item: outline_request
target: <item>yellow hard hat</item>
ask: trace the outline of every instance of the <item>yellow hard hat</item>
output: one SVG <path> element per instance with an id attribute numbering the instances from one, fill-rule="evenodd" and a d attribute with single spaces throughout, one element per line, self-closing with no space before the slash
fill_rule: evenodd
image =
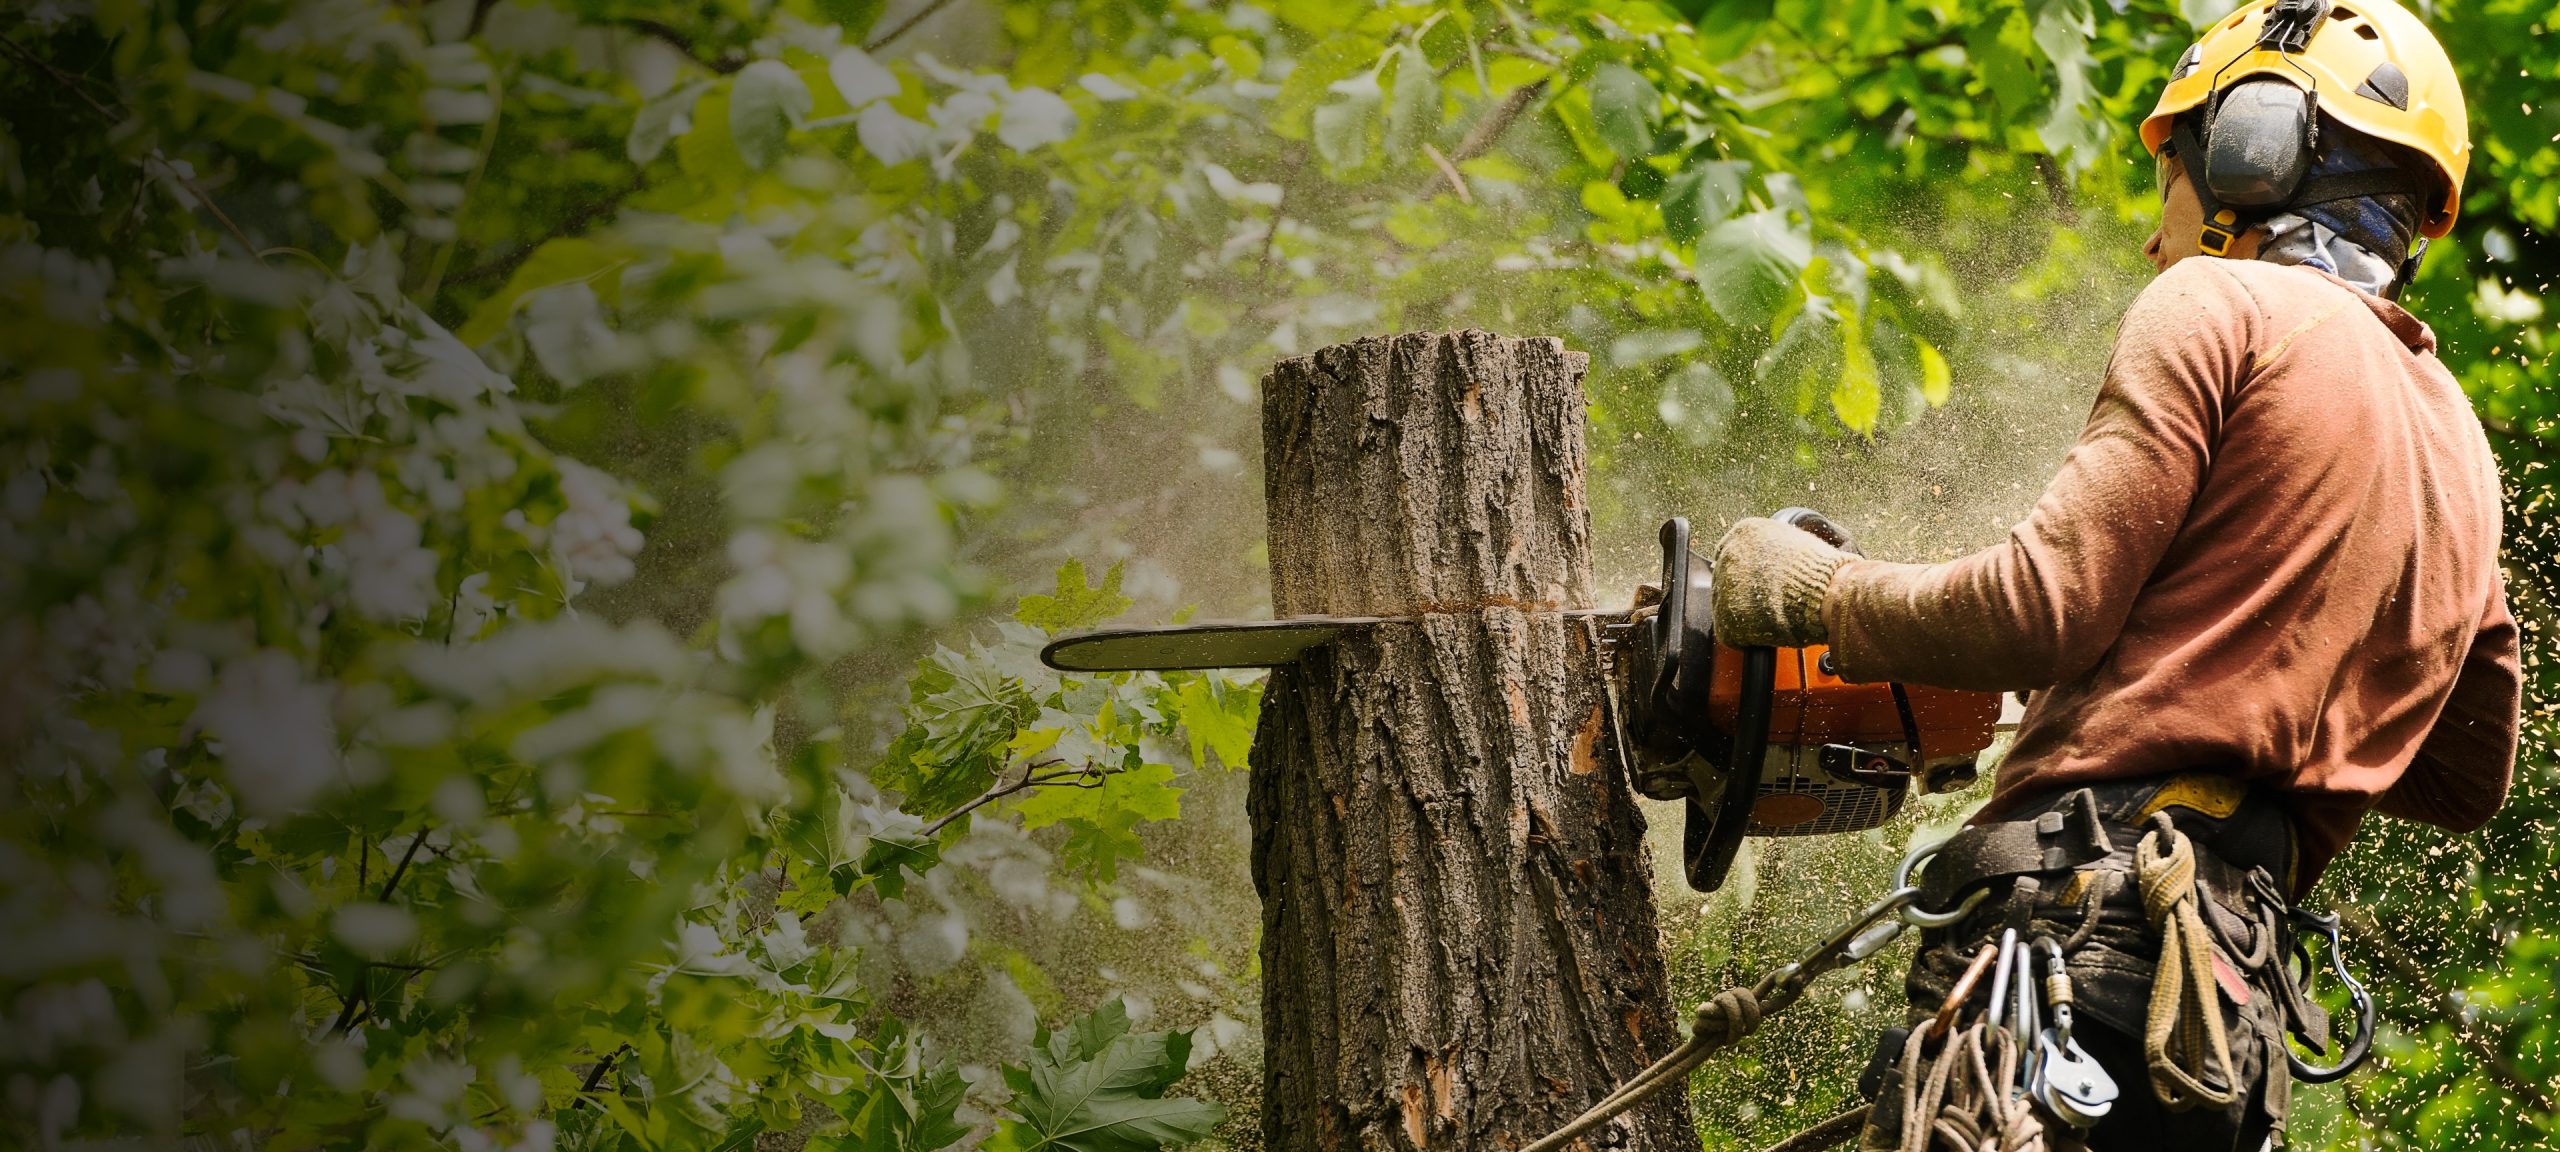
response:
<path id="1" fill-rule="evenodd" d="M 2318 111 L 2351 129 L 2416 151 L 2432 161 L 2434 181 L 2419 232 L 2436 239 L 2449 232 L 2458 213 L 2470 152 L 2465 103 L 2451 60 L 2425 24 L 2392 0 L 2255 0 L 2212 26 L 2179 60 L 2153 111 L 2139 131 L 2146 149 L 2156 155 L 2170 138 L 2177 115 L 2202 106 L 2246 79 L 2277 77 L 2309 92 Z M 2292 34 L 2269 35 L 2269 18 L 2281 9 Z"/>

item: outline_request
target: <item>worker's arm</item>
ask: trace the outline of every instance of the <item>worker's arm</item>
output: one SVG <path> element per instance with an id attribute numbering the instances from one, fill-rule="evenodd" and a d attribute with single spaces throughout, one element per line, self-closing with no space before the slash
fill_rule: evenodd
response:
<path id="1" fill-rule="evenodd" d="M 2207 471 L 2227 398 L 2249 372 L 2259 311 L 2238 280 L 2205 258 L 2176 264 L 2147 287 L 2122 322 L 2101 389 L 2083 434 L 2029 516 L 2002 543 L 1949 562 L 1928 566 L 1859 560 L 1842 565 L 1833 577 L 1821 613 L 1844 677 L 1859 681 L 1893 680 L 1979 690 L 2039 689 L 2092 667 L 2116 640 L 2138 592 L 2175 537 Z"/>
<path id="2" fill-rule="evenodd" d="M 2510 789 L 2518 741 L 2521 694 L 2518 629 L 2501 592 L 2494 597 L 2444 707 L 2404 774 L 2382 797 L 2378 806 L 2383 813 L 2464 833 L 2480 826 L 2502 805 Z"/>

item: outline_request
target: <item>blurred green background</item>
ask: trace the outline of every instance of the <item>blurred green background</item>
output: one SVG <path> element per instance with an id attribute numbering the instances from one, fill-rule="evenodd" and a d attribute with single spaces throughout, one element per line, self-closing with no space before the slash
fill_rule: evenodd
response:
<path id="1" fill-rule="evenodd" d="M 1648 568 L 1652 523 L 1814 503 L 1854 526 L 1870 555 L 1937 560 L 2001 539 L 2078 432 L 2158 205 L 2133 125 L 2217 0 L 1107 3 L 1021 0 L 90 1 L 0 12 L 1 773 L 0 905 L 18 945 L 0 968 L 0 1117 L 32 1138 L 292 1147 L 625 1148 L 1254 1147 L 1258 979 L 1242 791 L 1257 685 L 1231 676 L 1060 678 L 1031 659 L 1046 633 L 1096 623 L 1266 611 L 1256 385 L 1271 361 L 1363 334 L 1474 325 L 1588 351 L 1594 506 L 1605 584 L 1623 592 Z M 2407 296 L 2478 408 L 2511 485 L 2506 559 L 2527 631 L 2529 745 L 2510 807 L 2474 837 L 2376 822 L 2316 898 L 2348 912 L 2388 1030 L 2368 1071 L 2297 1095 L 2297 1147 L 2538 1147 L 2560 1138 L 2559 856 L 2546 625 L 2560 572 L 2545 508 L 2559 396 L 2544 298 L 2560 261 L 2560 43 L 2543 0 L 2451 0 L 2420 9 L 2463 71 L 2476 149 L 2462 220 Z M 1870 896 L 1919 825 L 1952 822 L 1979 796 L 1954 796 L 1862 838 L 1755 850 L 1727 891 L 1700 901 L 1657 868 L 1682 997 L 1764 969 Z M 1843 977 L 1693 1085 L 1708 1147 L 1759 1148 L 1844 1105 L 1874 1028 L 1900 1013 L 1893 958 Z M 1084 1101 L 1061 1086 L 1108 1069 L 1121 1089 Z"/>

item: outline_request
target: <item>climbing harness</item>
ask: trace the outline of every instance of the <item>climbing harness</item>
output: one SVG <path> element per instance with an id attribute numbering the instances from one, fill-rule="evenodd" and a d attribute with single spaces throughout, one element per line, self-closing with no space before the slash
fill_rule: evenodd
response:
<path id="1" fill-rule="evenodd" d="M 2076 993 L 2065 961 L 2066 945 L 2047 934 L 2026 938 L 2014 924 L 1977 950 L 1937 1011 L 1899 1041 L 1899 1125 L 1893 1133 L 1899 1152 L 1926 1152 L 1933 1144 L 1958 1149 L 2039 1152 L 2046 1147 L 2047 1125 L 2039 1111 L 2082 1131 L 2108 1114 L 2119 1091 L 2112 1077 L 2072 1037 Z M 1991 986 L 1982 1018 L 1969 1026 L 1957 1024 L 1987 972 Z M 2034 967 L 2039 954 L 2047 959 L 2041 979 Z M 2075 937 L 2083 940 L 2094 927 L 2093 917 Z"/>
<path id="2" fill-rule="evenodd" d="M 1553 1152 L 1656 1094 L 1685 1083 L 1687 1075 L 1715 1053 L 1753 1033 L 1765 1019 L 1793 1005 L 1816 978 L 1879 953 L 1909 927 L 1942 927 L 1962 920 L 1989 897 L 1988 891 L 1977 891 L 1953 908 L 1933 913 L 1917 905 L 1922 891 L 1906 882 L 1913 869 L 1937 850 L 1934 845 L 1915 852 L 1898 868 L 1896 888 L 1838 929 L 1802 958 L 1772 971 L 1750 987 L 1731 987 L 1698 1006 L 1689 1039 L 1562 1128 L 1519 1151 Z"/>
<path id="3" fill-rule="evenodd" d="M 2282 852 L 2244 870 L 2226 857 L 2229 823 L 2201 825 L 2210 854 L 2165 811 L 2174 804 L 2219 821 L 2249 820 L 2239 793 L 2217 794 L 2224 785 L 2176 776 L 2107 817 L 2091 789 L 2078 789 L 2032 817 L 1975 826 L 1910 853 L 1894 872 L 1892 889 L 1798 960 L 1698 1005 L 1690 1038 L 1570 1123 L 1521 1152 L 1553 1152 L 1656 1094 L 1685 1084 L 1689 1073 L 1800 999 L 1814 979 L 1878 954 L 1910 927 L 1963 931 L 2006 880 L 2005 922 L 1985 926 L 1978 947 L 1952 954 L 1961 971 L 1946 986 L 1914 979 L 1914 996 L 1947 988 L 1936 1010 L 1909 1029 L 1890 1029 L 1862 1087 L 1884 1136 L 1903 1152 L 2041 1152 L 2050 1132 L 2087 1131 L 2115 1111 L 2122 1089 L 2073 1034 L 2091 998 L 2080 979 L 2098 980 L 2096 1007 L 2115 1033 L 2140 1036 L 2148 1090 L 2171 1110 L 2232 1105 L 2264 1076 L 2263 1108 L 2280 1132 L 2292 1079 L 2323 1083 L 2347 1075 L 2371 1048 L 2372 999 L 2344 965 L 2337 917 L 2293 909 L 2276 884 Z M 2326 943 L 2329 969 L 2348 990 L 2358 1015 L 2356 1034 L 2331 1065 L 2311 1065 L 2284 1041 L 2288 1033 L 2321 1057 L 2330 1054 L 2327 1017 L 2305 993 L 2316 971 L 2311 939 Z M 1851 1109 L 1781 1144 L 1787 1150 L 1826 1147 L 1869 1121 L 1867 1109 Z M 2223 1014 L 2228 1003 L 2255 1044 L 2245 1061 Z M 2065 873 L 2069 882 L 2048 898 L 2042 877 Z M 2157 957 L 2126 950 L 2156 935 Z M 1883 1078 L 1897 1071 L 1899 1083 L 1888 1093 Z M 2148 1004 L 2133 990 L 2148 982 Z"/>
<path id="4" fill-rule="evenodd" d="M 1917 885 L 1937 900 L 1990 887 L 2004 894 L 1981 920 L 1925 944 L 1909 986 L 1916 1005 L 1948 1001 L 1908 1042 L 1888 1031 L 1862 1085 L 1879 1109 L 1869 1142 L 1935 1131 L 1925 1108 L 1963 1112 L 1940 1144 L 1966 1152 L 1982 1147 L 1956 1138 L 1967 1132 L 1989 1135 L 2003 1122 L 1984 1102 L 1962 1092 L 1934 1103 L 1918 1099 L 1935 1067 L 1918 1062 L 1959 1033 L 1978 981 L 1991 983 L 1991 1005 L 1981 1008 L 1984 1051 L 1996 1060 L 2001 1031 L 2016 1045 L 2025 1080 L 2016 1090 L 2055 1125 L 2087 1130 L 2123 1107 L 2116 1083 L 2072 1034 L 2093 1006 L 2112 1037 L 2126 1037 L 2122 1072 L 2139 1062 L 2148 1104 L 2173 1113 L 2196 1108 L 2282 1133 L 2295 1078 L 2318 1083 L 2345 1075 L 2370 1047 L 2370 997 L 2345 972 L 2331 918 L 2292 908 L 2276 877 L 2289 869 L 2290 843 L 2282 815 L 2225 777 L 2189 775 L 2074 790 L 2017 819 L 1970 827 L 1951 839 Z M 2330 1045 L 2328 1017 L 2306 993 L 2316 970 L 2314 937 L 2329 944 L 2328 967 L 2358 1006 L 2356 1036 L 2341 1053 Z M 1891 1076 L 1908 1062 L 1922 1081 L 1888 1089 Z M 1907 1097 L 1925 1114 L 1896 1120 L 1893 1109 Z M 2021 983 L 2041 973 L 2042 996 L 2019 996 Z M 2316 1066 L 2295 1050 L 2294 1041 L 2334 1063 Z M 1959 1066 L 1946 1079 L 1961 1088 L 1966 1071 Z"/>

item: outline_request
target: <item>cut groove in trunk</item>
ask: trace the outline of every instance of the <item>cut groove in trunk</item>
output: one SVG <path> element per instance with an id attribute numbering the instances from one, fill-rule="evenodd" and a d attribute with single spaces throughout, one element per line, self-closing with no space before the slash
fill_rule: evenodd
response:
<path id="1" fill-rule="evenodd" d="M 1654 916 L 1642 816 L 1617 758 L 1601 680 L 1598 624 L 1554 614 L 1593 603 L 1581 384 L 1588 358 L 1550 339 L 1513 340 L 1468 330 L 1366 339 L 1279 363 L 1264 381 L 1266 485 L 1274 605 L 1279 614 L 1420 615 L 1421 620 L 1356 631 L 1271 675 L 1253 755 L 1254 877 L 1263 900 L 1264 1136 L 1270 1149 L 1512 1149 L 1558 1127 L 1677 1043 Z M 1684 1097 L 1672 1092 L 1642 1106 L 1590 1138 L 1590 1147 L 1685 1152 L 1699 1147 Z"/>

